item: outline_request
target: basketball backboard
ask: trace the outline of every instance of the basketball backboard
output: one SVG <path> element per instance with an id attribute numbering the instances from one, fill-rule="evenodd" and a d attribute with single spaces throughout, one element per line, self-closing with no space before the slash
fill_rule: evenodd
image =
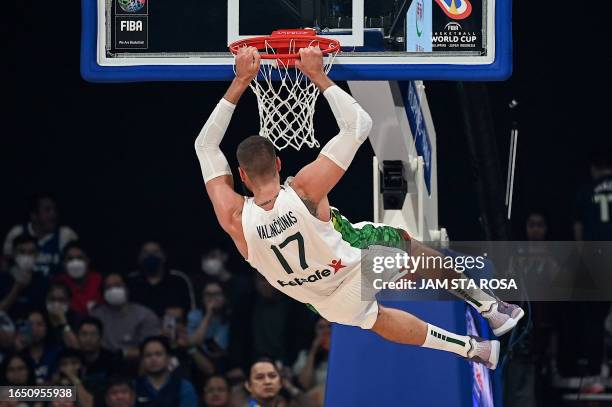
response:
<path id="1" fill-rule="evenodd" d="M 408 79 L 475 80 L 499 80 L 507 78 L 511 71 L 511 0 L 229 0 L 225 1 L 185 0 L 178 2 L 155 0 L 82 0 L 83 19 L 81 69 L 84 79 L 97 82 L 168 80 L 230 80 L 233 76 L 233 58 L 227 47 L 233 41 L 251 36 L 266 35 L 277 29 L 312 27 L 317 30 L 318 35 L 338 39 L 342 45 L 342 51 L 336 59 L 331 75 L 335 80 L 385 80 Z"/>

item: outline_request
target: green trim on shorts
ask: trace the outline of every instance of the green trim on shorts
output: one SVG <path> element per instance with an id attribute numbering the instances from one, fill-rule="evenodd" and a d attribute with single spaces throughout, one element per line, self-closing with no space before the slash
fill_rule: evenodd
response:
<path id="1" fill-rule="evenodd" d="M 343 240 L 349 243 L 352 247 L 360 249 L 366 249 L 371 246 L 376 245 L 397 248 L 409 252 L 410 242 L 409 234 L 401 229 L 386 225 L 375 225 L 367 224 L 358 229 L 336 209 L 334 207 L 331 211 L 331 218 L 334 229 L 341 234 Z M 313 305 L 307 303 L 306 306 L 317 315 L 319 314 Z"/>
<path id="2" fill-rule="evenodd" d="M 334 229 L 342 235 L 342 239 L 350 244 L 353 248 L 365 249 L 371 246 L 376 245 L 398 248 L 405 251 L 409 251 L 409 237 L 407 233 L 400 229 L 386 225 L 381 226 L 368 224 L 364 225 L 360 228 L 357 228 L 352 224 L 334 208 L 331 211 L 331 217 Z"/>
<path id="3" fill-rule="evenodd" d="M 319 313 L 313 305 L 309 303 L 305 303 L 306 307 L 316 314 L 317 315 L 319 315 Z"/>

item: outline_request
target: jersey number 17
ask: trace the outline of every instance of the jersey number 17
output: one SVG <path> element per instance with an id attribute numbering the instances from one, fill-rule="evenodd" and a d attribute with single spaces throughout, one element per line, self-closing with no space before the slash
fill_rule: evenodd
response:
<path id="1" fill-rule="evenodd" d="M 295 233 L 295 234 L 288 237 L 281 243 L 278 246 L 272 245 L 271 248 L 278 260 L 281 265 L 288 274 L 292 274 L 293 271 L 280 251 L 291 242 L 296 241 L 298 246 L 300 265 L 303 271 L 308 268 L 308 264 L 306 262 L 305 248 L 303 236 L 300 232 Z"/>

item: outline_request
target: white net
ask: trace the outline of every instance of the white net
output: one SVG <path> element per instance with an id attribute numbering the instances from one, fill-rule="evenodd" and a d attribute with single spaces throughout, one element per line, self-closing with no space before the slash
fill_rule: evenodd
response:
<path id="1" fill-rule="evenodd" d="M 297 68 L 283 59 L 274 59 L 272 60 L 262 60 L 259 77 L 254 79 L 250 85 L 257 98 L 260 120 L 260 135 L 269 139 L 279 151 L 290 145 L 298 151 L 304 144 L 311 148 L 320 146 L 315 137 L 313 119 L 315 111 L 315 104 L 320 92 L 318 88 Z M 324 71 L 328 73 L 334 61 L 337 51 L 324 56 Z M 276 49 L 266 42 L 266 54 L 276 54 Z M 290 41 L 288 53 L 292 54 L 297 52 L 295 42 Z M 314 39 L 310 46 L 319 46 L 318 42 Z"/>

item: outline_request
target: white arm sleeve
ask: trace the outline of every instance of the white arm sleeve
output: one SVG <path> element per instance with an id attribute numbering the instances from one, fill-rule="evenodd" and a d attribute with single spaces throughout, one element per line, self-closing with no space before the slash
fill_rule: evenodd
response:
<path id="1" fill-rule="evenodd" d="M 232 173 L 226 158 L 219 147 L 231 119 L 235 105 L 222 98 L 203 127 L 195 141 L 195 149 L 201 168 L 205 183 L 214 178 L 224 175 L 231 175 Z"/>
<path id="2" fill-rule="evenodd" d="M 365 141 L 372 127 L 372 120 L 366 111 L 347 93 L 335 85 L 326 89 L 323 94 L 327 100 L 331 108 L 340 129 L 339 133 L 324 146 L 321 153 L 330 159 L 345 171 L 347 170 L 361 144 Z"/>

